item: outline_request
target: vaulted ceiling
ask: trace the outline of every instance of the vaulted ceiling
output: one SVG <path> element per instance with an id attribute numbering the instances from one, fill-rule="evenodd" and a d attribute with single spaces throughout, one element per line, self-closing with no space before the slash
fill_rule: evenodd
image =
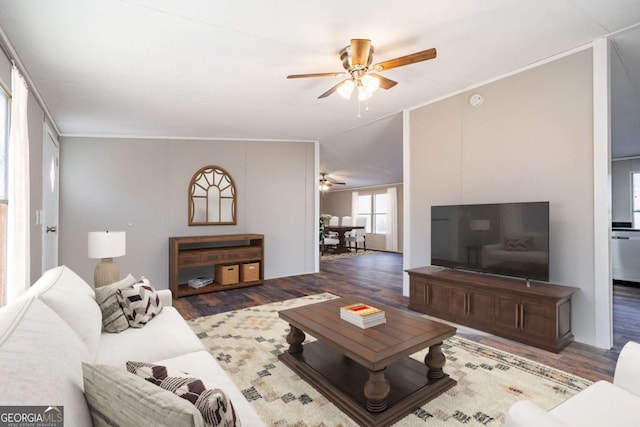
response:
<path id="1" fill-rule="evenodd" d="M 52 0 L 42 1 L 0 0 L 0 26 L 14 47 L 63 135 L 105 135 L 212 138 L 319 140 L 321 145 L 321 168 L 353 186 L 398 182 L 402 177 L 401 112 L 560 53 L 576 48 L 640 22 L 639 0 L 460 0 L 350 1 L 326 0 L 319 3 L 290 0 L 265 1 L 201 0 Z M 434 47 L 439 51 L 436 59 L 383 72 L 385 76 L 399 82 L 395 88 L 376 92 L 359 118 L 357 100 L 348 101 L 335 94 L 323 100 L 316 97 L 341 80 L 337 77 L 286 80 L 287 74 L 342 71 L 338 53 L 353 38 L 370 38 L 375 46 L 375 62 Z M 619 90 L 629 99 L 627 106 L 640 102 L 639 36 L 616 35 L 616 55 L 622 60 L 611 68 L 626 80 L 627 87 Z M 624 55 L 636 56 L 627 63 Z M 625 122 L 638 124 L 637 118 Z"/>

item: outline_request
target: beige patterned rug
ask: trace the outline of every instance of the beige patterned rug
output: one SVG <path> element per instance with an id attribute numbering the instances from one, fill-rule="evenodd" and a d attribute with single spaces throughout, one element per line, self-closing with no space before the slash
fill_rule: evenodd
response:
<path id="1" fill-rule="evenodd" d="M 321 256 L 322 261 L 338 259 L 347 258 L 358 256 L 371 255 L 379 253 L 378 251 L 364 250 L 358 250 L 357 252 L 353 251 L 335 254 L 328 252 Z"/>
<path id="2" fill-rule="evenodd" d="M 277 317 L 280 310 L 336 298 L 333 294 L 325 293 L 203 317 L 190 321 L 190 325 L 206 347 L 231 377 L 267 424 L 272 426 L 321 427 L 352 426 L 357 425 L 319 393 L 280 362 L 276 357 L 288 348 L 285 338 L 288 332 L 288 324 Z M 456 386 L 399 421 L 394 426 L 499 426 L 503 424 L 506 410 L 517 400 L 530 399 L 546 409 L 551 408 L 589 385 L 589 381 L 532 361 L 454 336 L 443 343 L 443 351 L 447 358 L 445 372 L 458 382 Z M 411 356 L 424 361 L 425 350 Z M 314 339 L 307 334 L 307 340 Z"/>

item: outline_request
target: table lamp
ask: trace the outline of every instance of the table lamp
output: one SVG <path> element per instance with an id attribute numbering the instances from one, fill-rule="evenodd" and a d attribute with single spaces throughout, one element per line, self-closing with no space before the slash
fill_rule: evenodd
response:
<path id="1" fill-rule="evenodd" d="M 124 256 L 126 252 L 126 232 L 122 231 L 115 232 L 111 231 L 88 232 L 88 257 L 94 259 L 101 259 L 101 261 L 96 267 L 94 273 L 94 283 L 96 287 L 107 285 L 120 280 L 120 271 L 119 267 L 112 259 L 116 257 Z"/>
<path id="2" fill-rule="evenodd" d="M 476 242 L 476 246 L 480 246 L 482 243 L 484 232 L 490 230 L 490 220 L 486 219 L 472 219 L 470 222 L 470 230 L 475 231 L 477 236 L 475 238 Z"/>

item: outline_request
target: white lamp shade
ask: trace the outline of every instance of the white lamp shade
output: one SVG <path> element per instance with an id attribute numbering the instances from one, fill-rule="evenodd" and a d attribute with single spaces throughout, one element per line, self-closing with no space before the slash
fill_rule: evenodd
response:
<path id="1" fill-rule="evenodd" d="M 354 82 L 351 80 L 345 80 L 342 85 L 341 84 L 337 91 L 342 97 L 346 99 L 350 99 L 353 90 L 355 86 Z"/>
<path id="2" fill-rule="evenodd" d="M 490 229 L 490 220 L 482 219 L 480 220 L 471 220 L 470 223 L 470 228 L 471 230 L 480 231 L 485 231 Z"/>
<path id="3" fill-rule="evenodd" d="M 88 232 L 88 257 L 94 259 L 119 257 L 125 255 L 126 251 L 126 232 L 122 231 L 102 231 L 98 232 Z"/>

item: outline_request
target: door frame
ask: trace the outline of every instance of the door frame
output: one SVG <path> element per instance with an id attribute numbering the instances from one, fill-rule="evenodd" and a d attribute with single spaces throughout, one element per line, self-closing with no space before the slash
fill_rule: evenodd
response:
<path id="1" fill-rule="evenodd" d="M 43 274 L 47 266 L 45 265 L 46 257 L 47 219 L 51 215 L 45 208 L 45 192 L 48 190 L 46 186 L 49 181 L 49 166 L 45 152 L 45 146 L 48 142 L 47 138 L 50 138 L 54 143 L 56 147 L 56 185 L 57 189 L 56 196 L 56 208 L 57 220 L 55 225 L 58 230 L 53 234 L 55 237 L 55 264 L 58 265 L 59 245 L 59 189 L 59 182 L 60 168 L 59 164 L 60 152 L 60 145 L 56 134 L 45 120 L 43 128 L 43 140 L 42 163 L 43 182 L 42 195 L 42 210 L 40 212 L 40 218 L 42 240 L 41 259 L 41 269 Z M 44 218 L 42 218 L 42 212 L 44 212 Z"/>

